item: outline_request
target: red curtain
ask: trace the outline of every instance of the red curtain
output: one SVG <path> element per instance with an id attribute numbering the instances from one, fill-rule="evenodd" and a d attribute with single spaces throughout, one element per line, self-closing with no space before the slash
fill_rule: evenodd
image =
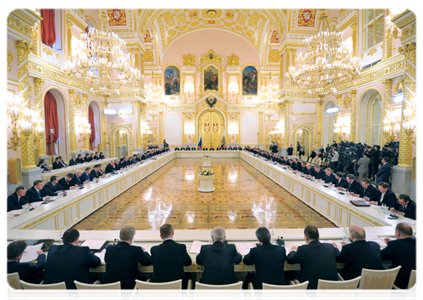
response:
<path id="1" fill-rule="evenodd" d="M 41 22 L 41 38 L 43 43 L 51 47 L 52 47 L 56 40 L 55 27 L 54 9 L 41 9 L 41 16 L 43 19 Z"/>
<path id="2" fill-rule="evenodd" d="M 51 135 L 53 143 L 57 142 L 59 135 L 58 121 L 57 108 L 57 104 L 55 99 L 53 95 L 49 92 L 45 96 L 44 102 L 45 124 L 45 128 L 47 151 L 46 155 L 52 155 L 50 139 L 50 129 L 54 129 L 54 134 Z M 53 146 L 54 149 L 54 143 Z"/>
<path id="3" fill-rule="evenodd" d="M 91 105 L 89 107 L 88 121 L 91 126 L 90 146 L 90 150 L 94 150 L 94 143 L 93 143 L 96 137 L 95 127 L 94 118 L 94 114 Z"/>

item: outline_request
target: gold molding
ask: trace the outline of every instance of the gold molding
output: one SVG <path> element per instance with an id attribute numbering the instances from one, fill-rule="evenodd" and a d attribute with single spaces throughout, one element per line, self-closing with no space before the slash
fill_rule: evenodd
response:
<path id="1" fill-rule="evenodd" d="M 7 54 L 7 69 L 9 72 L 13 70 L 12 69 L 10 65 L 14 60 L 14 56 L 8 49 Z"/>

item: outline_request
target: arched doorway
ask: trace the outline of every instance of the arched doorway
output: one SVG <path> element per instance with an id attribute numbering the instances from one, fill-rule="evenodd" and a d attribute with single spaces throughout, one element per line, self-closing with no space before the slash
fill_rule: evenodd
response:
<path id="1" fill-rule="evenodd" d="M 309 156 L 311 152 L 311 149 L 315 148 L 315 125 L 314 123 L 304 124 L 294 124 L 296 123 L 292 124 L 292 129 L 291 131 L 293 135 L 294 143 L 294 151 L 295 155 L 298 155 L 297 148 L 297 144 L 299 141 L 301 145 L 304 149 L 306 157 L 307 156 Z"/>
<path id="2" fill-rule="evenodd" d="M 117 157 L 121 158 L 129 155 L 128 150 L 128 144 L 129 146 L 128 139 L 129 135 L 127 131 L 123 129 L 120 129 L 115 131 L 115 152 Z"/>
<path id="3" fill-rule="evenodd" d="M 52 88 L 45 92 L 44 99 L 44 111 L 46 143 L 46 155 L 61 156 L 65 162 L 69 160 L 67 142 L 67 114 L 66 103 L 64 95 L 60 90 Z M 50 143 L 51 140 L 54 143 Z"/>
<path id="4" fill-rule="evenodd" d="M 90 148 L 91 150 L 95 150 L 95 152 L 98 148 L 98 144 L 101 144 L 101 117 L 100 108 L 97 102 L 95 101 L 91 101 L 88 107 L 88 119 L 91 126 Z"/>
<path id="5" fill-rule="evenodd" d="M 225 135 L 225 120 L 222 113 L 215 109 L 206 109 L 199 115 L 198 122 L 198 131 L 199 135 L 198 140 L 199 140 L 201 135 L 202 141 L 202 146 L 208 148 L 212 147 L 215 149 L 221 146 L 223 136 Z"/>
<path id="6" fill-rule="evenodd" d="M 323 113 L 323 142 L 322 144 L 325 148 L 327 144 L 331 144 L 335 140 L 334 135 L 334 125 L 336 122 L 337 117 L 338 113 L 333 113 L 329 114 L 325 111 L 330 108 L 336 107 L 336 104 L 332 101 L 328 101 L 325 106 L 322 113 Z M 320 144 L 319 146 L 319 141 L 317 141 L 317 147 L 321 146 Z"/>
<path id="7" fill-rule="evenodd" d="M 383 119 L 381 95 L 377 90 L 372 89 L 365 92 L 361 98 L 360 103 L 359 134 L 359 141 L 371 145 L 380 145 L 382 141 L 383 130 L 383 126 L 382 121 Z"/>
<path id="8" fill-rule="evenodd" d="M 110 123 L 109 126 L 110 147 L 111 151 L 110 156 L 112 158 L 116 157 L 129 156 L 134 152 L 133 145 L 133 123 Z M 118 148 L 118 147 L 125 142 L 126 144 L 126 148 Z M 124 149 L 120 151 L 119 149 Z"/>

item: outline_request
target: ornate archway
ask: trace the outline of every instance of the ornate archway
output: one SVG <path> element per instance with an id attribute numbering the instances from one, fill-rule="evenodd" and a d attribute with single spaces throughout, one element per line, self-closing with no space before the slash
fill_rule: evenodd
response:
<path id="1" fill-rule="evenodd" d="M 202 136 L 202 143 L 203 147 L 210 148 L 212 145 L 215 149 L 221 146 L 222 139 L 225 135 L 226 128 L 225 119 L 222 113 L 218 110 L 212 108 L 204 110 L 199 116 L 198 121 L 198 141 Z"/>
<path id="2" fill-rule="evenodd" d="M 301 130 L 305 130 L 307 131 L 309 135 L 308 140 L 309 138 L 309 150 L 308 148 L 309 153 L 306 152 L 307 157 L 310 154 L 311 150 L 315 148 L 316 147 L 315 142 L 315 130 L 316 124 L 312 123 L 304 124 L 294 124 L 296 123 L 292 124 L 291 131 L 293 135 L 294 143 L 294 151 L 297 155 L 297 147 L 296 147 L 298 140 L 298 132 Z"/>
<path id="3" fill-rule="evenodd" d="M 110 123 L 109 126 L 110 147 L 110 157 L 113 158 L 115 157 L 115 143 L 116 143 L 115 139 L 115 135 L 116 131 L 121 130 L 128 132 L 129 138 L 129 148 L 128 155 L 132 155 L 134 151 L 133 144 L 133 134 L 132 123 Z"/>

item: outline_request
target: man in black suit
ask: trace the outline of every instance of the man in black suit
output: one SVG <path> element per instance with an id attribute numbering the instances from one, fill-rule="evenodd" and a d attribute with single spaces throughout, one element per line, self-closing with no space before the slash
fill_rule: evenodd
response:
<path id="1" fill-rule="evenodd" d="M 305 175 L 306 173 L 307 177 L 313 177 L 316 173 L 316 172 L 313 166 L 309 163 L 307 163 L 306 166 Z"/>
<path id="2" fill-rule="evenodd" d="M 365 178 L 361 180 L 361 184 L 363 188 L 361 193 L 360 193 L 359 197 L 362 198 L 367 201 L 374 201 L 376 198 L 377 194 L 377 190 L 371 183 L 370 185 L 370 180 L 367 178 Z"/>
<path id="3" fill-rule="evenodd" d="M 394 192 L 389 189 L 389 184 L 385 182 L 380 182 L 378 185 L 378 191 L 376 195 L 375 201 L 368 202 L 373 205 L 377 205 L 382 206 L 380 205 L 385 205 L 390 208 L 394 206 L 397 201 L 397 198 Z"/>
<path id="4" fill-rule="evenodd" d="M 326 176 L 326 174 L 324 170 L 323 171 L 319 165 L 315 165 L 314 168 L 316 172 L 314 177 L 315 177 L 316 180 L 321 180 L 325 178 Z"/>
<path id="5" fill-rule="evenodd" d="M 101 259 L 91 253 L 89 247 L 81 247 L 79 244 L 79 231 L 73 228 L 69 228 L 63 235 L 63 245 L 52 245 L 49 250 L 48 255 L 48 259 L 45 268 L 44 284 L 48 284 L 62 282 L 64 281 L 67 289 L 75 289 L 74 279 L 80 282 L 92 284 L 96 279 L 90 276 L 89 268 L 97 268 L 101 263 Z"/>
<path id="6" fill-rule="evenodd" d="M 38 168 L 39 167 L 43 169 L 43 171 L 42 171 L 43 173 L 46 172 L 50 171 L 49 168 L 44 159 L 41 159 L 39 162 Z"/>
<path id="7" fill-rule="evenodd" d="M 60 159 L 59 164 L 61 165 L 61 169 L 62 168 L 68 167 L 63 160 L 63 159 L 60 155 L 58 158 Z"/>
<path id="8" fill-rule="evenodd" d="M 135 285 L 135 279 L 140 279 L 140 273 L 138 269 L 138 265 L 147 266 L 151 265 L 152 261 L 150 255 L 141 247 L 132 245 L 135 234 L 135 228 L 131 226 L 125 226 L 120 231 L 120 236 L 119 234 L 120 241 L 115 245 L 111 245 L 107 246 L 105 255 L 106 271 L 104 279 L 104 283 L 110 283 L 120 281 L 121 285 L 121 289 L 133 289 Z"/>
<path id="9" fill-rule="evenodd" d="M 269 230 L 265 227 L 259 227 L 255 233 L 260 245 L 257 247 L 251 248 L 249 253 L 244 257 L 243 261 L 245 265 L 255 265 L 256 274 L 248 273 L 247 277 L 244 283 L 244 288 L 248 288 L 248 282 L 252 281 L 254 289 L 262 289 L 262 283 L 278 285 L 286 285 L 287 283 L 284 274 L 284 269 L 286 257 L 286 252 L 285 248 L 277 245 L 273 245 L 270 243 L 271 237 Z"/>
<path id="10" fill-rule="evenodd" d="M 346 188 L 348 187 L 348 182 L 343 178 L 343 174 L 340 172 L 336 172 L 335 174 L 336 180 L 335 187 Z"/>
<path id="11" fill-rule="evenodd" d="M 69 162 L 69 166 L 77 165 L 77 161 L 76 160 L 77 156 L 75 155 L 73 155 L 71 160 Z"/>
<path id="12" fill-rule="evenodd" d="M 287 150 L 288 156 L 292 156 L 293 152 L 293 147 L 294 146 L 290 145 Z"/>
<path id="13" fill-rule="evenodd" d="M 335 184 L 337 180 L 336 179 L 335 175 L 333 174 L 331 169 L 330 168 L 326 168 L 325 171 L 325 175 L 326 175 L 324 179 L 324 182 L 328 184 L 328 183 Z"/>
<path id="14" fill-rule="evenodd" d="M 383 157 L 382 160 L 381 159 L 383 165 L 382 166 L 379 170 L 375 176 L 376 177 L 376 181 L 377 183 L 384 182 L 389 183 L 390 179 L 391 169 L 391 165 L 388 163 L 389 159 L 388 157 Z"/>
<path id="15" fill-rule="evenodd" d="M 400 288 L 405 289 L 407 288 L 411 270 L 416 270 L 416 240 L 413 236 L 413 230 L 411 226 L 407 224 L 403 223 L 398 223 L 395 230 L 395 234 L 396 240 L 392 240 L 388 238 L 384 238 L 387 245 L 381 252 L 382 260 L 391 260 L 392 262 L 391 268 L 394 268 L 398 266 L 402 266 L 401 267 L 395 281 L 395 285 Z"/>
<path id="16" fill-rule="evenodd" d="M 68 173 L 64 178 L 62 178 L 58 181 L 58 185 L 60 186 L 62 190 L 67 191 L 65 190 L 75 189 L 77 188 L 72 181 L 74 176 L 72 173 Z"/>
<path id="17" fill-rule="evenodd" d="M 204 270 L 201 283 L 220 285 L 236 283 L 238 281 L 234 272 L 234 264 L 239 264 L 242 260 L 241 254 L 237 252 L 235 245 L 231 244 L 225 244 L 226 234 L 225 229 L 221 227 L 216 227 L 211 231 L 211 236 L 213 243 L 212 245 L 202 245 L 200 252 L 196 257 L 196 263 L 199 265 L 204 265 Z"/>
<path id="18" fill-rule="evenodd" d="M 370 241 L 366 241 L 366 234 L 363 228 L 357 225 L 351 225 L 349 229 L 351 242 L 353 243 L 348 244 L 344 242 L 340 242 L 343 245 L 342 250 L 336 258 L 336 262 L 346 263 L 342 270 L 338 271 L 344 280 L 349 280 L 360 276 L 363 268 L 375 270 L 383 270 L 383 265 L 379 246 L 376 242 Z"/>
<path id="19" fill-rule="evenodd" d="M 46 256 L 42 250 L 37 251 L 38 256 L 37 259 L 37 263 L 20 263 L 19 259 L 20 260 L 27 246 L 26 242 L 22 241 L 12 241 L 7 247 L 7 274 L 18 272 L 20 280 L 30 283 L 38 284 L 42 281 L 43 275 L 39 273 L 43 270 L 46 263 Z"/>
<path id="20" fill-rule="evenodd" d="M 398 202 L 394 203 L 392 207 L 390 207 L 390 211 L 392 212 L 396 212 L 398 215 L 402 215 L 407 218 L 416 219 L 416 203 L 412 200 L 411 200 L 409 196 L 405 194 L 400 194 L 398 197 Z"/>
<path id="21" fill-rule="evenodd" d="M 84 184 L 85 183 L 89 183 L 90 181 L 89 179 L 85 179 L 85 182 L 82 176 L 82 172 L 79 168 L 75 173 L 72 180 L 70 184 L 74 186 L 83 186 Z"/>
<path id="22" fill-rule="evenodd" d="M 58 192 L 62 190 L 65 190 L 58 184 L 58 180 L 59 181 L 57 176 L 51 176 L 50 181 L 45 184 L 43 188 L 44 193 L 49 196 L 57 196 Z"/>
<path id="23" fill-rule="evenodd" d="M 300 283 L 309 280 L 308 289 L 317 289 L 318 279 L 338 281 L 336 257 L 339 253 L 339 251 L 336 244 L 321 243 L 319 240 L 319 234 L 318 229 L 314 226 L 308 225 L 304 231 L 305 238 L 307 245 L 303 245 L 298 247 L 294 246 L 292 247 L 290 252 L 287 257 L 287 262 L 291 264 L 300 263 L 301 265 L 301 274 L 299 279 Z"/>
<path id="24" fill-rule="evenodd" d="M 27 203 L 26 195 L 26 191 L 25 187 L 21 186 L 18 186 L 15 191 L 15 192 L 8 196 L 7 201 L 7 212 L 11 211 L 12 210 L 22 209 L 22 206 Z"/>
<path id="25" fill-rule="evenodd" d="M 355 175 L 351 174 L 347 174 L 346 179 L 348 183 L 348 187 L 345 190 L 351 194 L 353 194 L 360 195 L 362 191 L 363 187 L 361 185 L 356 179 Z M 341 189 L 342 191 L 342 188 Z"/>
<path id="26" fill-rule="evenodd" d="M 167 282 L 182 279 L 182 287 L 186 290 L 188 281 L 185 273 L 184 272 L 184 266 L 190 266 L 192 263 L 191 257 L 187 252 L 186 245 L 177 243 L 173 240 L 174 232 L 172 225 L 168 224 L 163 224 L 160 228 L 160 237 L 163 241 L 163 243 L 157 246 L 153 246 L 151 249 L 152 261 L 154 268 L 153 276 L 151 282 Z"/>
<path id="27" fill-rule="evenodd" d="M 53 170 L 59 169 L 63 168 L 63 166 L 60 162 L 60 157 L 56 157 L 55 162 L 53 162 Z"/>
<path id="28" fill-rule="evenodd" d="M 78 164 L 80 164 L 84 163 L 84 157 L 83 159 L 82 154 L 79 154 L 76 160 L 77 165 Z"/>
<path id="29" fill-rule="evenodd" d="M 81 175 L 81 179 L 85 182 L 87 182 L 87 180 L 92 181 L 94 179 L 91 175 L 91 168 L 89 167 L 87 167 L 83 173 Z"/>
<path id="30" fill-rule="evenodd" d="M 84 162 L 91 162 L 92 159 L 91 158 L 89 154 L 90 153 L 86 153 L 85 157 L 84 158 Z"/>
<path id="31" fill-rule="evenodd" d="M 115 164 L 113 160 L 111 161 L 109 161 L 111 162 L 107 165 L 105 170 L 106 174 L 110 173 L 114 173 L 115 171 Z"/>
<path id="32" fill-rule="evenodd" d="M 216 150 L 212 147 L 214 146 L 210 147 L 209 151 L 213 151 Z"/>
<path id="33" fill-rule="evenodd" d="M 90 174 L 92 174 L 90 175 L 98 181 L 100 177 L 101 178 L 105 176 L 104 175 L 100 175 L 99 173 L 100 165 L 95 165 L 93 170 L 92 170 Z"/>
<path id="34" fill-rule="evenodd" d="M 208 150 L 205 146 L 203 149 L 203 151 L 207 151 Z"/>
<path id="35" fill-rule="evenodd" d="M 50 196 L 46 195 L 44 191 L 43 192 L 44 183 L 40 180 L 35 180 L 33 184 L 35 185 L 29 189 L 26 194 L 26 196 L 28 203 L 36 202 L 50 199 Z"/>

